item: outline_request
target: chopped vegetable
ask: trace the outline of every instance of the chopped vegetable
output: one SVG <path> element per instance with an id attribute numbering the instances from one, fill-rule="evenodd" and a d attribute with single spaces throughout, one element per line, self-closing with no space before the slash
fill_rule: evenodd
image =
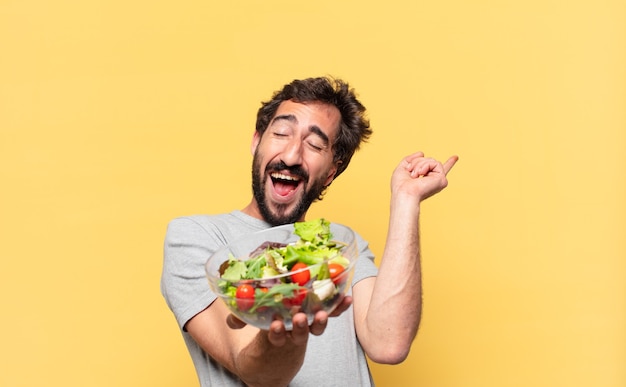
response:
<path id="1" fill-rule="evenodd" d="M 309 281 L 311 274 L 310 276 L 310 271 L 305 269 L 309 266 L 302 262 L 299 262 L 292 266 L 292 271 L 296 273 L 291 275 L 292 282 L 297 284 L 301 286 L 305 285 Z"/>
<path id="2" fill-rule="evenodd" d="M 349 260 L 341 254 L 343 244 L 333 241 L 329 222 L 321 218 L 316 220 L 294 223 L 294 233 L 300 238 L 295 242 L 288 245 L 274 242 L 265 242 L 251 253 L 249 259 L 241 260 L 231 255 L 220 267 L 221 280 L 219 286 L 225 294 L 236 295 L 239 310 L 250 313 L 273 306 L 281 305 L 293 312 L 293 308 L 329 299 L 339 292 L 338 284 L 332 282 L 349 264 Z M 240 289 L 244 286 L 251 287 L 252 291 L 246 288 L 245 296 L 240 296 Z M 314 291 L 308 293 L 304 286 L 311 283 Z M 263 281 L 245 282 L 253 279 L 263 279 Z M 255 289 L 251 284 L 259 287 Z"/>
<path id="3" fill-rule="evenodd" d="M 322 301 L 326 299 L 331 297 L 334 293 L 335 287 L 331 279 L 327 278 L 328 279 L 318 280 L 314 281 L 312 285 L 313 287 L 313 291 L 318 297 Z"/>
<path id="4" fill-rule="evenodd" d="M 328 264 L 328 265 L 330 276 L 332 280 L 336 285 L 340 283 L 341 279 L 339 276 L 345 269 L 341 264 L 333 262 L 332 262 Z"/>
<path id="5" fill-rule="evenodd" d="M 255 290 L 252 285 L 247 284 L 243 284 L 238 286 L 236 290 L 236 296 L 237 300 L 236 301 L 239 309 L 243 311 L 248 310 L 253 307 L 254 303 L 255 294 Z"/>

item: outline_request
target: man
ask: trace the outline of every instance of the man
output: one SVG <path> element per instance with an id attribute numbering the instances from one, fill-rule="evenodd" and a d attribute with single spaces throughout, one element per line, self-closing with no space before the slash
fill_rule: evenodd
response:
<path id="1" fill-rule="evenodd" d="M 165 244 L 163 275 L 161 281 L 162 293 L 176 317 L 203 386 L 362 386 L 373 385 L 365 356 L 378 363 L 397 364 L 407 357 L 421 318 L 421 281 L 419 227 L 420 202 L 448 186 L 446 176 L 458 159 L 455 155 L 442 164 L 420 152 L 404 157 L 392 174 L 389 226 L 386 243 L 379 267 L 374 266 L 373 256 L 365 241 L 358 237 L 360 254 L 352 285 L 352 292 L 332 314 L 318 312 L 313 323 L 308 326 L 305 314 L 295 314 L 293 330 L 287 332 L 282 322 L 277 320 L 265 331 L 246 325 L 231 315 L 224 304 L 209 290 L 204 271 L 204 263 L 213 250 L 240 236 L 269 227 L 304 220 L 309 207 L 347 166 L 353 154 L 371 134 L 365 109 L 345 82 L 328 78 L 311 78 L 291 82 L 260 107 L 251 147 L 254 157 L 252 175 L 253 199 L 241 210 L 219 215 L 186 217 L 173 220 L 168 227 Z"/>

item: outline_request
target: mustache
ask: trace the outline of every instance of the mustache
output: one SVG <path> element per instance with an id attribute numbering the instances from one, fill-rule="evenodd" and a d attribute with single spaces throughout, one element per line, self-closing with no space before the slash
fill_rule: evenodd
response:
<path id="1" fill-rule="evenodd" d="M 268 164 L 266 168 L 266 172 L 279 172 L 287 170 L 291 174 L 299 177 L 306 181 L 309 177 L 308 173 L 299 165 L 287 166 L 284 162 L 280 161 L 270 164 Z"/>

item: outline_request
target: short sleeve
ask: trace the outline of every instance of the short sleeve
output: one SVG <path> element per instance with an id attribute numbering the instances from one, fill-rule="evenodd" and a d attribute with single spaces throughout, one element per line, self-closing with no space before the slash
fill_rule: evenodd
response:
<path id="1" fill-rule="evenodd" d="M 362 280 L 369 277 L 377 276 L 378 272 L 378 268 L 375 264 L 373 252 L 369 248 L 369 244 L 356 232 L 357 241 L 357 245 L 359 250 L 359 257 L 355 268 L 355 272 L 353 278 L 353 285 Z"/>
<path id="2" fill-rule="evenodd" d="M 174 314 L 181 329 L 184 329 L 185 324 L 194 316 L 206 308 L 216 299 L 216 295 L 210 290 L 205 273 L 204 265 L 212 253 L 220 246 L 225 244 L 224 240 L 220 238 L 220 230 L 207 230 L 207 225 L 202 225 L 192 218 L 188 217 L 174 219 L 168 225 L 164 245 L 164 253 L 163 270 L 161 280 L 161 291 L 168 305 Z"/>

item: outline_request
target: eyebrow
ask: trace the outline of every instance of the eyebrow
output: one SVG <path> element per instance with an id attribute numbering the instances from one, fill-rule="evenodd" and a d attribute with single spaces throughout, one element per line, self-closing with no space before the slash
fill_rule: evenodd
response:
<path id="1" fill-rule="evenodd" d="M 328 145 L 330 141 L 328 135 L 324 132 L 323 132 L 321 128 L 316 125 L 312 125 L 309 127 L 309 131 L 317 135 L 324 141 L 325 145 Z M 284 120 L 293 123 L 297 124 L 298 121 L 295 115 L 291 114 L 285 114 L 283 115 L 278 115 L 272 120 L 272 124 L 277 121 Z"/>

